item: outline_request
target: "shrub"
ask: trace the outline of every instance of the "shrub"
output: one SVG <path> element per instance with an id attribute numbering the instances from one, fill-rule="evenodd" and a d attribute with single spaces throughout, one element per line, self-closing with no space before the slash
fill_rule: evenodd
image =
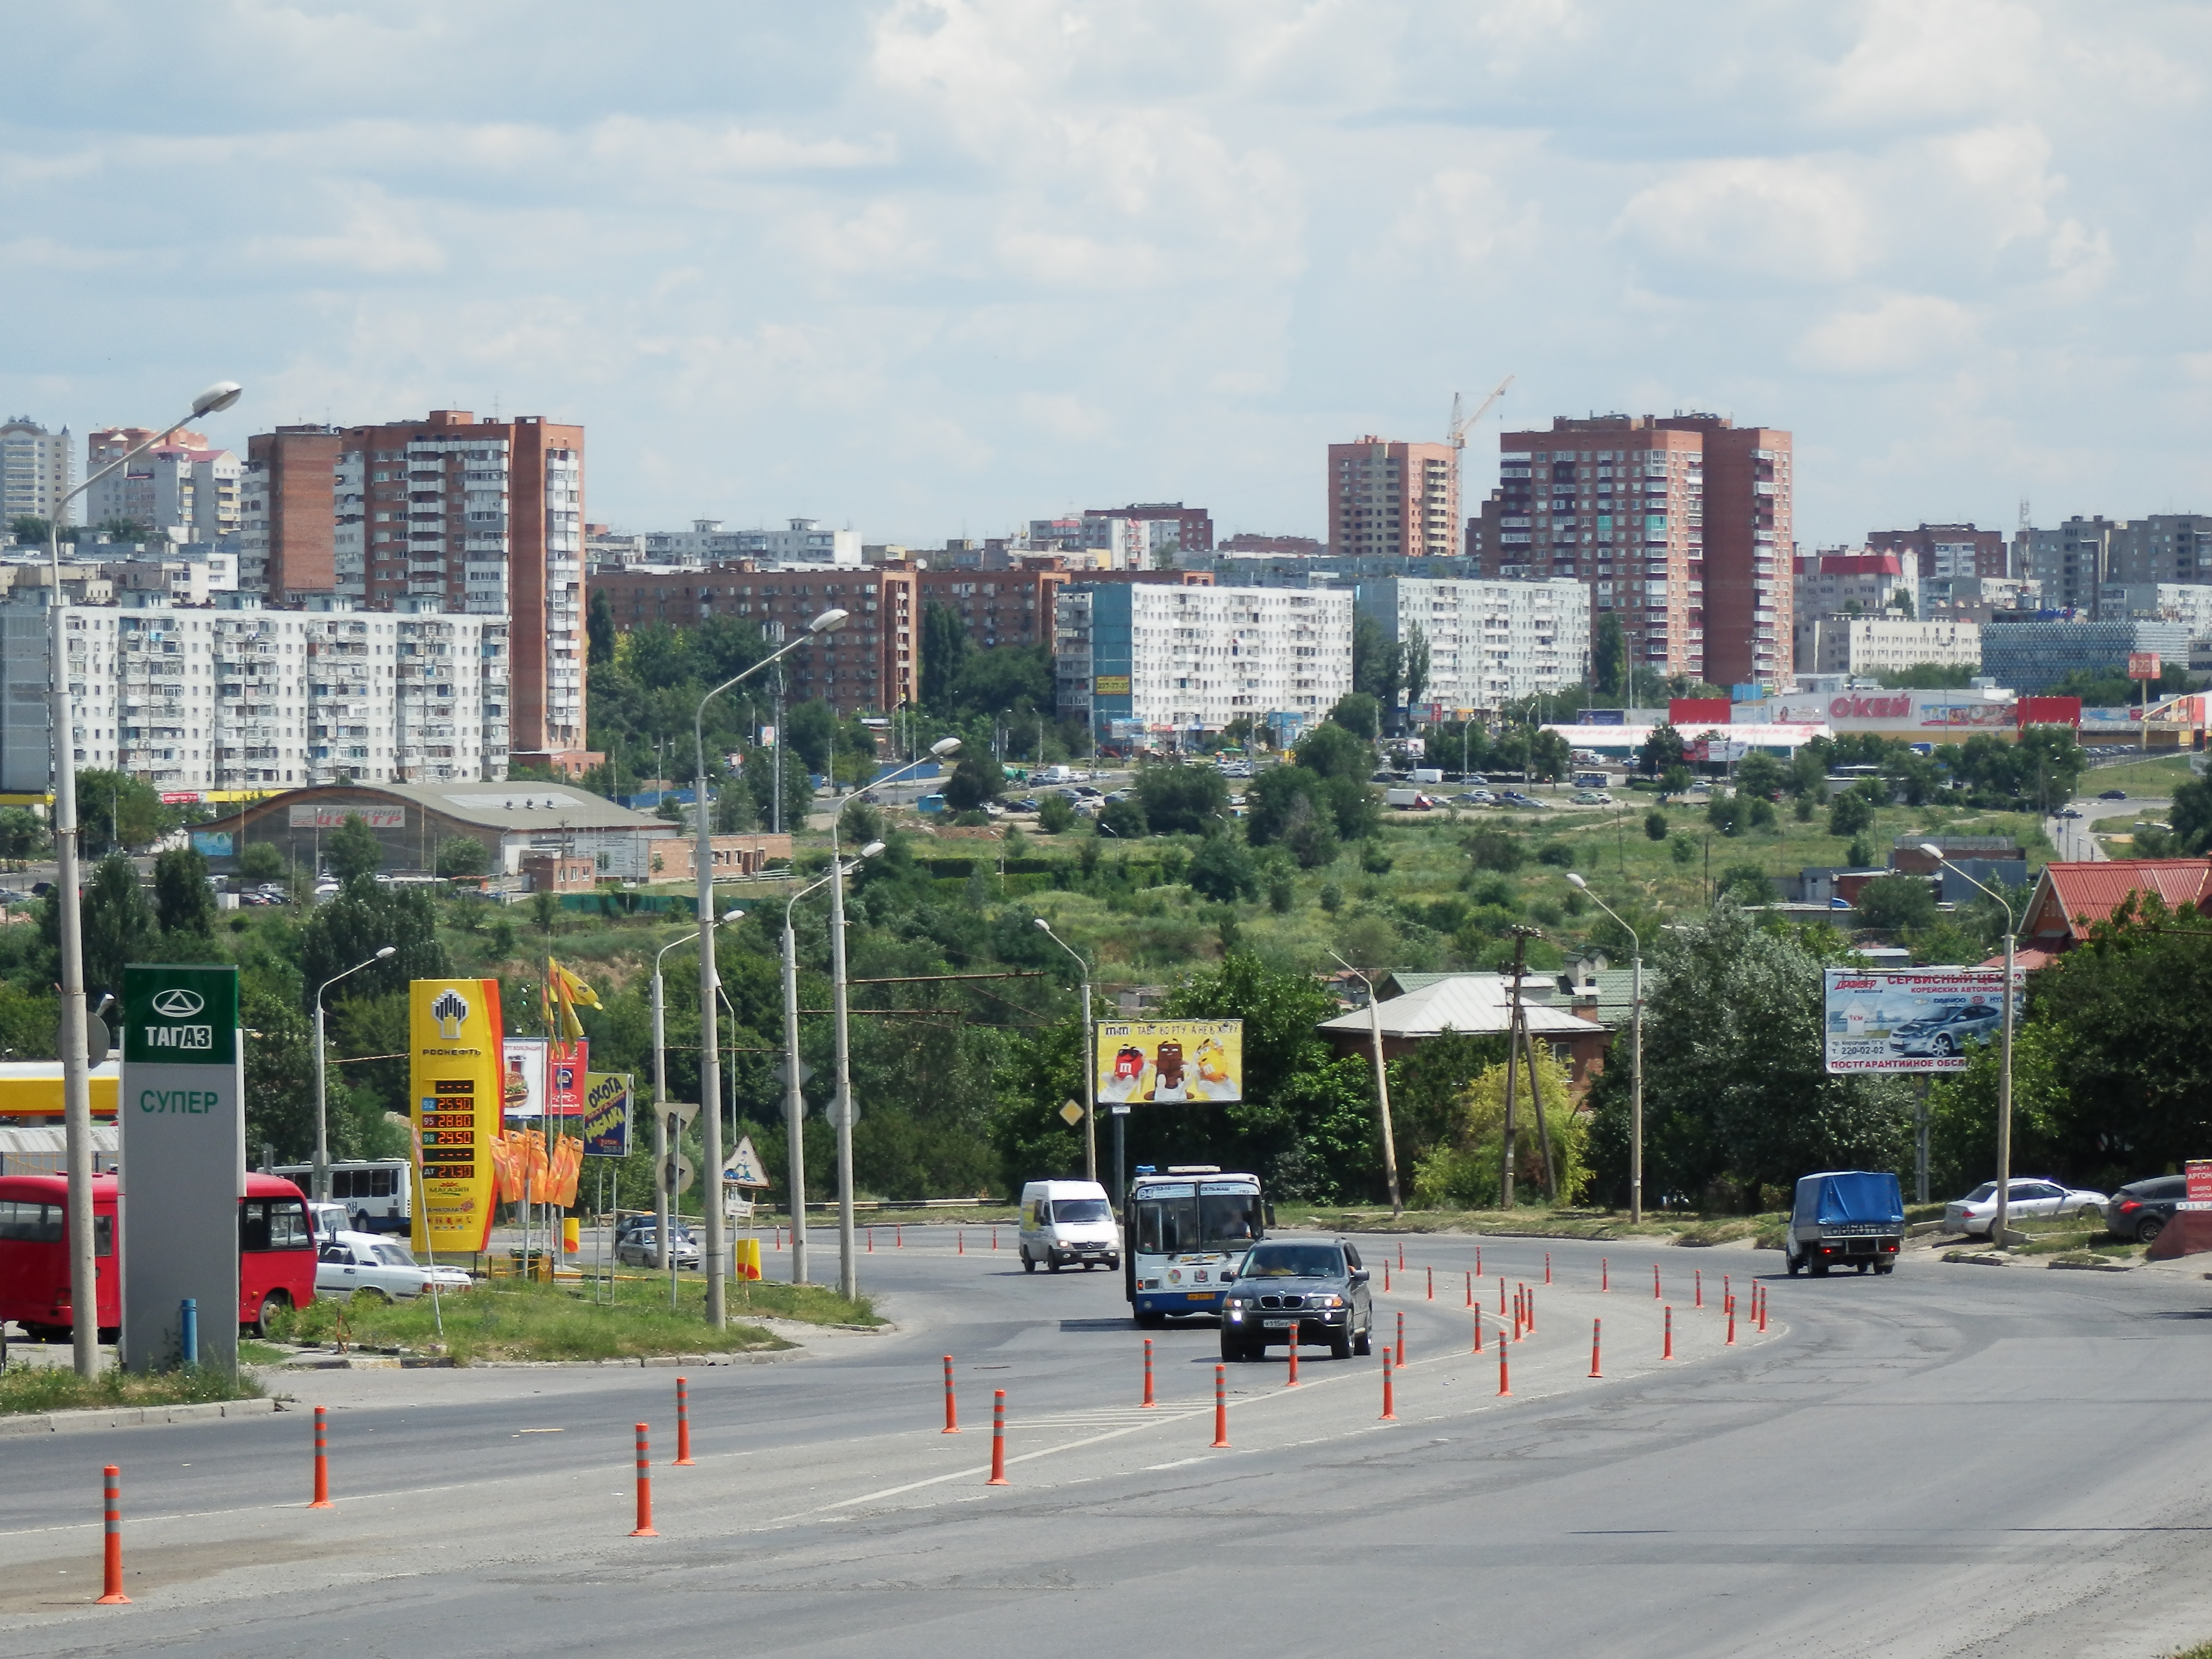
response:
<path id="1" fill-rule="evenodd" d="M 1526 860 L 1526 848 L 1519 838 L 1502 830 L 1486 829 L 1475 831 L 1466 839 L 1465 847 L 1476 868 L 1498 871 L 1510 873 L 1519 869 Z"/>
<path id="2" fill-rule="evenodd" d="M 1413 1183 L 1415 1203 L 1428 1206 L 1486 1208 L 1498 1204 L 1501 1156 L 1504 1152 L 1506 1065 L 1499 1061 L 1480 1073 L 1455 1103 L 1448 1134 L 1417 1166 Z M 1588 1181 L 1587 1117 L 1574 1109 L 1566 1068 L 1547 1051 L 1539 1048 L 1535 1083 L 1541 1099 L 1543 1127 L 1548 1129 L 1559 1201 L 1572 1203 Z M 1516 1109 L 1513 1159 L 1517 1197 L 1542 1194 L 1543 1161 L 1537 1112 L 1526 1066 L 1521 1069 Z"/>
<path id="3" fill-rule="evenodd" d="M 1656 842 L 1664 842 L 1669 833 L 1669 823 L 1664 811 L 1655 809 L 1647 813 L 1644 821 L 1644 830 L 1648 840 Z"/>
<path id="4" fill-rule="evenodd" d="M 1874 807 L 1864 794 L 1853 788 L 1836 796 L 1830 806 L 1829 833 L 1840 838 L 1856 836 L 1871 827 L 1874 821 Z"/>
<path id="5" fill-rule="evenodd" d="M 1100 834 L 1127 841 L 1142 839 L 1148 833 L 1148 822 L 1145 811 L 1135 800 L 1126 799 L 1108 803 L 1098 815 L 1097 821 Z"/>
<path id="6" fill-rule="evenodd" d="M 1671 838 L 1668 847 L 1670 855 L 1676 864 L 1686 866 L 1696 860 L 1698 852 L 1695 844 L 1689 837 L 1678 835 Z"/>
<path id="7" fill-rule="evenodd" d="M 1341 909 L 1344 901 L 1343 889 L 1338 884 L 1332 882 L 1322 884 L 1318 894 L 1318 902 L 1324 912 L 1334 915 Z"/>
<path id="8" fill-rule="evenodd" d="M 1193 892 L 1222 903 L 1231 903 L 1241 897 L 1250 897 L 1257 891 L 1258 878 L 1249 854 L 1241 844 L 1228 836 L 1209 837 L 1189 863 L 1186 874 Z M 1277 908 L 1288 908 L 1286 902 Z"/>
<path id="9" fill-rule="evenodd" d="M 1562 869 L 1571 867 L 1575 861 L 1573 850 L 1563 843 L 1550 842 L 1543 844 L 1537 850 L 1538 861 L 1546 866 Z"/>
<path id="10" fill-rule="evenodd" d="M 1053 794 L 1045 797 L 1039 804 L 1038 827 L 1042 833 L 1054 835 L 1063 834 L 1073 827 L 1076 815 L 1072 805 L 1063 795 Z"/>

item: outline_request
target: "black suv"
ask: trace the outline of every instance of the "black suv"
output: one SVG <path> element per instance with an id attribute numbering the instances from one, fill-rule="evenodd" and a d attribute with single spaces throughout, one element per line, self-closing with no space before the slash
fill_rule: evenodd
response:
<path id="1" fill-rule="evenodd" d="M 1356 1248 L 1346 1241 L 1271 1239 L 1255 1244 L 1247 1254 L 1224 1301 L 1221 1318 L 1221 1356 L 1227 1362 L 1261 1358 L 1270 1344 L 1326 1344 L 1337 1359 L 1370 1353 L 1372 1312 L 1369 1279 Z"/>
<path id="2" fill-rule="evenodd" d="M 2172 1218 L 2176 1204 L 2187 1198 L 2187 1176 L 2170 1176 L 2149 1178 L 2125 1185 L 2112 1194 L 2103 1208 L 2106 1229 L 2116 1237 L 2148 1243 L 2154 1240 Z"/>

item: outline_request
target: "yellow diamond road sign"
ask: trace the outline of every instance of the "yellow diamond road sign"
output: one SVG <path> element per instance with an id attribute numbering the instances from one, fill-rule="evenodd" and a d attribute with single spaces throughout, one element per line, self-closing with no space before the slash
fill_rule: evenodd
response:
<path id="1" fill-rule="evenodd" d="M 1072 1100 L 1063 1104 L 1059 1114 L 1066 1123 L 1073 1127 L 1081 1121 L 1084 1116 L 1083 1109 Z"/>

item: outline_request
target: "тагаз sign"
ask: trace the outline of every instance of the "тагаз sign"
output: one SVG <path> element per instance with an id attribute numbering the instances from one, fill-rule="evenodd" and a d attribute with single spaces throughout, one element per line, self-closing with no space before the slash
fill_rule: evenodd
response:
<path id="1" fill-rule="evenodd" d="M 235 1368 L 240 1287 L 240 1208 L 246 1183 L 241 1045 L 239 1040 L 237 970 L 233 966 L 128 966 L 124 972 L 123 1073 L 118 1095 L 121 1165 L 118 1220 L 122 1237 L 122 1359 L 127 1369 L 142 1372 L 172 1368 L 181 1357 L 181 1304 L 188 1297 L 196 1304 L 198 1362 L 211 1370 Z"/>

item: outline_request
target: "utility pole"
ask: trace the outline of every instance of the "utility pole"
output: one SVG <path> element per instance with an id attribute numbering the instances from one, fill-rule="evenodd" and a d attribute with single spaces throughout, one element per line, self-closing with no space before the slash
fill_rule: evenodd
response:
<path id="1" fill-rule="evenodd" d="M 1394 1220 L 1402 1216 L 1403 1206 L 1395 1149 L 1395 1138 L 1388 1090 L 1387 1072 L 1379 1021 L 1378 994 L 1373 976 L 1363 970 L 1358 969 L 1333 951 L 1329 954 L 1345 968 L 1362 979 L 1367 988 L 1372 1062 L 1377 1094 L 1379 1121 L 1387 1184 Z"/>

